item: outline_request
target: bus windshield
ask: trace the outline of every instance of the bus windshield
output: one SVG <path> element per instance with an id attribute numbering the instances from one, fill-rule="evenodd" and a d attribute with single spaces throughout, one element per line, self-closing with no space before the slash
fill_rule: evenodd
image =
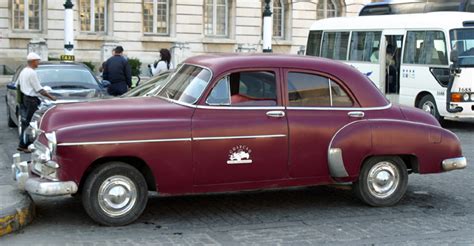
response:
<path id="1" fill-rule="evenodd" d="M 474 29 L 456 29 L 450 31 L 451 45 L 452 49 L 458 51 L 459 57 L 459 66 L 464 67 L 474 67 Z"/>

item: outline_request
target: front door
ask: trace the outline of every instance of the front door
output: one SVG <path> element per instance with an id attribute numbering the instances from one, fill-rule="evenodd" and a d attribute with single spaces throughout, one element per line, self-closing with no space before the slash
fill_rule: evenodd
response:
<path id="1" fill-rule="evenodd" d="M 328 148 L 331 140 L 338 130 L 352 121 L 356 120 L 363 119 L 365 113 L 357 109 L 358 106 L 344 87 L 340 82 L 333 78 L 324 74 L 319 74 L 312 71 L 296 70 L 287 70 L 285 74 L 286 85 L 288 93 L 287 97 L 288 104 L 287 111 L 289 124 L 290 154 L 289 173 L 292 178 L 318 178 L 318 183 L 331 182 L 328 164 Z"/>
<path id="2" fill-rule="evenodd" d="M 197 107 L 192 122 L 194 173 L 194 182 L 196 186 L 236 183 L 277 180 L 287 177 L 288 151 L 288 129 L 286 116 L 280 94 L 279 69 L 261 69 L 259 70 L 234 71 L 222 76 L 214 83 L 214 87 L 201 105 Z"/>

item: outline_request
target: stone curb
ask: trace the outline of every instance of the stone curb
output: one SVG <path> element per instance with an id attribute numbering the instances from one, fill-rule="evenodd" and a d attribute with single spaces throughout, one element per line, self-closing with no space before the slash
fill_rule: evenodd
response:
<path id="1" fill-rule="evenodd" d="M 35 206 L 30 196 L 25 192 L 23 192 L 11 185 L 0 185 L 0 237 L 18 230 L 23 228 L 30 223 L 33 219 L 35 215 Z"/>

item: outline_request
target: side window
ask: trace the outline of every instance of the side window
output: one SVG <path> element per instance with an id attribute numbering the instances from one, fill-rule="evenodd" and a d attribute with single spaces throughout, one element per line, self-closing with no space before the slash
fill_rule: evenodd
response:
<path id="1" fill-rule="evenodd" d="M 320 56 L 321 45 L 322 35 L 322 31 L 310 31 L 307 44 L 307 48 L 306 55 L 315 56 Z"/>
<path id="2" fill-rule="evenodd" d="M 358 61 L 367 62 L 378 63 L 379 59 L 379 52 L 381 36 L 381 32 L 352 32 L 349 61 Z"/>
<path id="3" fill-rule="evenodd" d="M 351 107 L 353 106 L 353 102 L 352 100 L 344 90 L 344 89 L 339 86 L 336 82 L 330 80 L 331 84 L 331 92 L 332 106 L 335 107 Z"/>
<path id="4" fill-rule="evenodd" d="M 243 72 L 233 73 L 221 79 L 213 89 L 205 102 L 209 105 L 229 106 L 242 107 L 265 106 L 277 106 L 277 86 L 275 73 L 268 71 L 252 71 L 250 72 Z"/>
<path id="5" fill-rule="evenodd" d="M 229 76 L 225 76 L 227 77 L 222 78 L 213 89 L 210 94 L 206 102 L 209 105 L 230 105 L 231 103 L 230 91 Z"/>
<path id="6" fill-rule="evenodd" d="M 443 32 L 439 31 L 408 31 L 407 36 L 403 62 L 407 64 L 419 64 L 442 65 L 448 65 L 448 58 L 447 54 L 445 36 Z"/>
<path id="7" fill-rule="evenodd" d="M 290 72 L 288 75 L 288 83 L 289 105 L 293 107 L 349 107 L 353 105 L 351 98 L 347 94 L 338 84 L 328 78 L 322 76 L 311 74 L 296 72 Z"/>
<path id="8" fill-rule="evenodd" d="M 348 43 L 349 37 L 349 32 L 325 32 L 323 36 L 323 42 L 321 56 L 327 58 L 338 60 L 346 60 L 347 58 Z"/>

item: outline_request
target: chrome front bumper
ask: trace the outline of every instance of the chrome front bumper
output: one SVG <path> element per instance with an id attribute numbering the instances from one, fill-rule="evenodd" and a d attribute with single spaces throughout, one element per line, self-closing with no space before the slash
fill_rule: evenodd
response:
<path id="1" fill-rule="evenodd" d="M 467 164 L 467 159 L 464 157 L 459 157 L 457 158 L 453 158 L 444 160 L 442 163 L 442 167 L 444 171 L 449 171 L 466 168 Z"/>
<path id="2" fill-rule="evenodd" d="M 77 184 L 72 181 L 61 182 L 63 181 L 51 181 L 31 174 L 29 166 L 26 161 L 21 162 L 20 158 L 20 154 L 14 154 L 13 157 L 12 172 L 13 178 L 17 183 L 18 188 L 26 191 L 30 193 L 45 196 L 57 196 L 73 194 L 77 192 L 78 188 Z"/>

